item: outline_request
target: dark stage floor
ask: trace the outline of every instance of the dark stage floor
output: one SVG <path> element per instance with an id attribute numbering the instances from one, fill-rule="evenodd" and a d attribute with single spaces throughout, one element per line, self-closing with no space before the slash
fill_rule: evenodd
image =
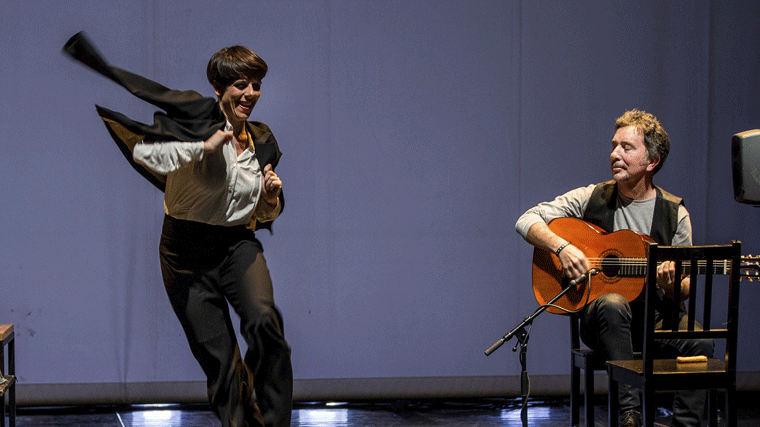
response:
<path id="1" fill-rule="evenodd" d="M 332 405 L 321 403 L 298 403 L 293 411 L 292 426 L 304 427 L 325 426 L 352 427 L 411 427 L 440 426 L 455 427 L 476 426 L 480 427 L 511 426 L 521 426 L 521 399 L 493 399 L 472 401 L 400 401 L 376 403 L 344 403 Z M 182 427 L 217 426 L 221 425 L 205 405 L 183 406 L 171 405 L 161 406 L 153 406 L 20 408 L 17 418 L 17 426 L 146 427 L 163 426 Z M 569 399 L 531 399 L 528 412 L 528 426 L 570 426 Z M 760 408 L 754 403 L 755 399 L 743 398 L 740 403 L 738 427 L 760 426 Z M 606 404 L 601 400 L 597 408 L 596 426 L 606 426 Z M 668 413 L 661 409 L 658 424 L 670 425 Z"/>

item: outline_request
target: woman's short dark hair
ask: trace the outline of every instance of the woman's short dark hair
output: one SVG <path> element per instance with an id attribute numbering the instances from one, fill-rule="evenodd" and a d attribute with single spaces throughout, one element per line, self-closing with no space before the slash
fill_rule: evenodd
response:
<path id="1" fill-rule="evenodd" d="M 239 79 L 249 79 L 256 80 L 260 82 L 266 74 L 268 68 L 266 62 L 254 52 L 243 46 L 233 46 L 224 48 L 212 55 L 207 66 L 207 78 L 210 84 L 216 88 L 221 90 L 229 86 L 235 81 Z"/>
<path id="2" fill-rule="evenodd" d="M 653 161 L 656 157 L 660 159 L 653 172 L 654 175 L 663 165 L 669 153 L 670 146 L 669 137 L 665 131 L 661 124 L 655 116 L 644 111 L 633 109 L 626 112 L 616 120 L 615 131 L 623 127 L 632 126 L 643 134 L 646 148 L 648 153 L 648 158 Z"/>

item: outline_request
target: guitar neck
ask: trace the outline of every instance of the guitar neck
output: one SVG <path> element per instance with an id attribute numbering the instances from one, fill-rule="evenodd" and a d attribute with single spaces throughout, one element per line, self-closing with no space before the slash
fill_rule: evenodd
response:
<path id="1" fill-rule="evenodd" d="M 617 275 L 631 277 L 642 277 L 646 275 L 646 271 L 647 263 L 645 258 L 616 258 L 614 259 L 602 259 L 600 262 L 602 272 L 616 272 L 616 274 L 606 274 L 609 276 Z M 726 260 L 715 261 L 712 266 L 712 274 L 717 275 L 726 275 L 730 273 L 731 267 L 731 262 Z M 696 274 L 705 274 L 708 268 L 706 261 L 698 261 Z M 683 274 L 691 274 L 691 262 L 687 261 L 682 263 Z"/>

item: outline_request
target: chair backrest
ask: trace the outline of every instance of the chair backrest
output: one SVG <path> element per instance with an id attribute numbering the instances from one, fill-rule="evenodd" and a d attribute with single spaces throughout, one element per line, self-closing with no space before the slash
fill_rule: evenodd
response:
<path id="1" fill-rule="evenodd" d="M 654 341 L 665 339 L 717 339 L 725 341 L 725 360 L 727 372 L 736 372 L 736 358 L 741 252 L 741 242 L 735 241 L 728 245 L 696 246 L 660 246 L 653 242 L 648 245 L 645 299 L 646 312 L 645 317 L 645 335 L 643 351 L 644 373 L 651 373 L 654 356 Z M 676 278 L 686 274 L 690 279 L 689 297 L 685 302 L 680 300 L 680 280 L 676 280 L 675 295 L 673 299 L 662 297 L 662 292 L 657 289 L 657 266 L 666 261 L 674 261 L 676 270 Z M 717 292 L 721 288 L 725 288 L 727 305 L 724 318 L 722 308 L 713 306 L 713 301 L 723 301 Z M 679 328 L 679 314 L 687 305 L 688 323 L 685 328 Z M 659 309 L 663 324 L 655 331 L 655 312 Z M 721 320 L 713 319 L 717 314 L 721 314 Z M 727 275 L 727 279 L 718 276 Z M 696 305 L 701 301 L 702 305 Z"/>

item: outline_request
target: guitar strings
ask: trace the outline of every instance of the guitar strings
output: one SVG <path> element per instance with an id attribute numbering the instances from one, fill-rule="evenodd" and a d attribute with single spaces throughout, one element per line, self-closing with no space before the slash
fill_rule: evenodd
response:
<path id="1" fill-rule="evenodd" d="M 596 258 L 592 257 L 588 260 L 598 266 L 610 266 L 614 267 L 619 265 L 624 266 L 638 266 L 645 267 L 647 263 L 646 259 L 638 258 L 622 258 L 598 257 Z M 731 261 L 723 260 L 725 261 L 717 261 L 713 262 L 713 268 L 725 270 L 729 269 L 731 265 Z M 697 268 L 706 268 L 708 262 L 703 260 L 697 260 Z M 688 268 L 692 265 L 690 261 L 684 261 L 681 265 L 685 268 Z"/>

